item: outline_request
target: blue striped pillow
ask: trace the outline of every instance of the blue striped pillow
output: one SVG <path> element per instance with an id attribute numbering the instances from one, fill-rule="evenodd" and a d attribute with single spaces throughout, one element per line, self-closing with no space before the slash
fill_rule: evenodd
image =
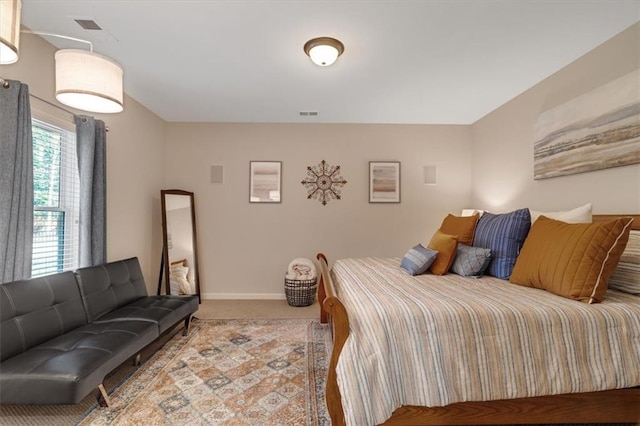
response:
<path id="1" fill-rule="evenodd" d="M 411 275 L 419 275 L 425 273 L 437 257 L 438 252 L 434 250 L 425 247 L 419 244 L 409 250 L 409 251 L 402 259 L 400 267 L 402 269 Z"/>
<path id="2" fill-rule="evenodd" d="M 491 249 L 492 259 L 485 273 L 503 279 L 509 279 L 516 261 L 518 255 L 531 226 L 531 216 L 528 208 L 524 208 L 509 213 L 501 214 L 494 214 L 486 212 L 479 219 L 475 232 L 473 246 L 487 248 Z"/>

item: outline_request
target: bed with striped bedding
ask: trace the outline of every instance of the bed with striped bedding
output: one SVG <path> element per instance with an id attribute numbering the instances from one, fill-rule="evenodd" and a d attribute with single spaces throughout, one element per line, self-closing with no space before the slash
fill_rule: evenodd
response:
<path id="1" fill-rule="evenodd" d="M 336 295 L 348 313 L 348 335 L 337 359 L 335 371 L 346 425 L 370 425 L 383 423 L 401 406 L 441 407 L 465 401 L 489 401 L 550 395 L 571 394 L 640 386 L 640 297 L 610 289 L 603 304 L 590 305 L 563 298 L 541 290 L 519 286 L 491 277 L 476 279 L 449 274 L 444 276 L 423 275 L 411 277 L 399 268 L 400 259 L 382 258 L 362 258 L 337 260 L 330 273 Z"/>

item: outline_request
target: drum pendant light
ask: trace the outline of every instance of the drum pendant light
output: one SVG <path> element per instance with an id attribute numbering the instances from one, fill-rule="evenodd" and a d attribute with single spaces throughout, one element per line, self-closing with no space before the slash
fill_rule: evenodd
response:
<path id="1" fill-rule="evenodd" d="M 71 107 L 87 111 L 101 113 L 115 113 L 123 111 L 123 69 L 119 64 L 104 56 L 90 51 L 74 49 L 63 49 L 56 52 L 55 57 L 56 100 Z"/>
<path id="2" fill-rule="evenodd" d="M 2 0 L 0 3 L 0 64 L 11 64 L 17 62 L 18 58 L 19 50 L 20 24 L 21 0 Z"/>

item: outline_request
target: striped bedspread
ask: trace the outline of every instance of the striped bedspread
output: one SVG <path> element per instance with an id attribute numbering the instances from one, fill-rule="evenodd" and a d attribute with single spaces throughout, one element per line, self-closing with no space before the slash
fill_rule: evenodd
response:
<path id="1" fill-rule="evenodd" d="M 490 277 L 475 279 L 450 274 L 438 277 L 432 275 L 410 276 L 399 269 L 399 259 L 363 258 L 337 260 L 331 271 L 338 295 L 349 313 L 350 333 L 337 365 L 337 374 L 347 425 L 377 425 L 389 418 L 394 410 L 403 405 L 440 406 L 466 401 L 481 401 L 624 388 L 640 385 L 640 297 L 610 290 L 604 303 L 590 305 L 566 299 L 541 290 L 523 287 Z"/>

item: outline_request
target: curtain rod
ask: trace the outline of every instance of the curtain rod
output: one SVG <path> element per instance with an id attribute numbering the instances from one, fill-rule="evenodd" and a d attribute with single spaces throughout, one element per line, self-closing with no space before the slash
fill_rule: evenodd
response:
<path id="1" fill-rule="evenodd" d="M 61 110 L 73 116 L 77 115 L 69 110 L 68 110 L 38 96 L 30 93 L 29 96 L 39 100 L 51 106 Z M 8 88 L 9 86 L 9 82 L 3 78 L 1 76 L 0 78 L 0 85 L 4 88 Z M 109 128 L 105 126 L 105 129 L 108 133 L 109 129 Z"/>
<path id="2" fill-rule="evenodd" d="M 43 102 L 47 104 L 63 111 L 73 116 L 77 115 L 76 114 L 64 108 L 57 105 L 38 96 L 33 94 L 30 94 L 28 95 Z"/>

